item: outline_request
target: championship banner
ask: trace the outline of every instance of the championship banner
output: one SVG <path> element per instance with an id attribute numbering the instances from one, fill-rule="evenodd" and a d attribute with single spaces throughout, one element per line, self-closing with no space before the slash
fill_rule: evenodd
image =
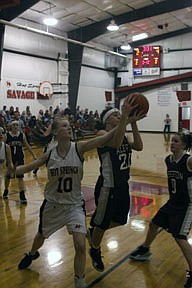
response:
<path id="1" fill-rule="evenodd" d="M 1 95 L 6 95 L 5 97 L 8 99 L 26 99 L 28 100 L 32 99 L 32 100 L 36 99 L 47 100 L 53 93 L 53 91 L 51 83 L 47 81 L 41 83 L 37 81 L 24 80 L 12 79 L 2 79 L 1 82 L 1 90 L 3 94 Z M 43 85 L 43 89 L 44 90 L 40 91 L 40 87 L 42 87 Z M 40 84 L 44 83 L 44 85 Z"/>

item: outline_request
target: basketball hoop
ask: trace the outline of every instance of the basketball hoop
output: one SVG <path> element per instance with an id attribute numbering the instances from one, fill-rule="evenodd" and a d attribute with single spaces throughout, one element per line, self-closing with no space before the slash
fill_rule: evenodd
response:
<path id="1" fill-rule="evenodd" d="M 41 83 L 40 84 L 38 96 L 38 99 L 49 99 L 53 94 L 53 89 L 52 85 L 49 81 L 45 81 Z"/>

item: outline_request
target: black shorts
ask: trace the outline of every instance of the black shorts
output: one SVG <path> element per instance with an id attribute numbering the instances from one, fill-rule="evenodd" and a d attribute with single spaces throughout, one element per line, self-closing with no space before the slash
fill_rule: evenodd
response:
<path id="1" fill-rule="evenodd" d="M 152 222 L 158 226 L 164 228 L 167 232 L 171 233 L 174 238 L 185 239 L 187 239 L 187 235 L 189 234 L 190 229 L 192 225 L 192 203 L 191 203 L 187 206 L 182 207 L 176 206 L 173 205 L 168 202 L 163 206 L 162 206 L 154 217 L 153 216 Z"/>
<path id="2" fill-rule="evenodd" d="M 91 219 L 91 226 L 96 226 L 101 228 L 102 229 L 106 230 L 110 226 L 111 222 L 115 222 L 119 224 L 119 225 L 123 225 L 127 223 L 128 215 L 130 208 L 130 201 L 129 188 L 128 183 L 124 183 L 126 184 L 118 188 L 118 192 L 116 189 L 112 188 L 102 187 L 99 190 L 99 194 L 97 190 L 96 196 L 97 194 L 97 199 L 95 199 L 96 205 L 96 209 Z"/>

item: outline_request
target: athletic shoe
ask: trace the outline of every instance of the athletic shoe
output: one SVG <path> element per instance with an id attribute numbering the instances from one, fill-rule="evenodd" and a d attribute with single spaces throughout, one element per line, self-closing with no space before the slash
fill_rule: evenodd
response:
<path id="1" fill-rule="evenodd" d="M 75 275 L 74 282 L 74 288 L 86 288 L 87 286 L 85 282 L 85 278 L 80 278 L 76 276 Z"/>
<path id="2" fill-rule="evenodd" d="M 20 203 L 23 204 L 27 204 L 27 199 L 26 199 L 24 191 L 21 191 L 20 194 Z"/>
<path id="3" fill-rule="evenodd" d="M 186 276 L 187 280 L 184 286 L 184 288 L 192 288 L 192 271 L 187 271 L 187 275 Z"/>
<path id="4" fill-rule="evenodd" d="M 92 264 L 95 269 L 100 272 L 103 272 L 104 270 L 104 263 L 102 261 L 101 251 L 100 248 L 96 249 L 92 247 L 89 250 L 89 254 L 92 260 Z"/>
<path id="5" fill-rule="evenodd" d="M 4 199 L 8 199 L 8 191 L 9 190 L 5 189 L 2 197 Z"/>
<path id="6" fill-rule="evenodd" d="M 148 260 L 150 255 L 151 255 L 150 249 L 147 247 L 143 247 L 145 246 L 141 245 L 138 247 L 130 253 L 129 257 L 131 260 L 138 261 L 144 261 Z"/>
<path id="7" fill-rule="evenodd" d="M 29 267 L 31 265 L 32 261 L 37 259 L 38 257 L 39 259 L 40 254 L 37 250 L 34 255 L 32 255 L 29 253 L 27 254 L 26 252 L 25 256 L 21 261 L 18 266 L 18 269 L 25 269 Z"/>
<path id="8" fill-rule="evenodd" d="M 87 231 L 87 235 L 86 236 L 89 243 L 90 248 L 91 248 L 92 238 L 94 228 L 92 227 L 90 228 L 88 228 Z"/>
<path id="9" fill-rule="evenodd" d="M 38 169 L 34 169 L 36 170 L 33 170 L 33 173 L 36 177 L 38 170 Z"/>

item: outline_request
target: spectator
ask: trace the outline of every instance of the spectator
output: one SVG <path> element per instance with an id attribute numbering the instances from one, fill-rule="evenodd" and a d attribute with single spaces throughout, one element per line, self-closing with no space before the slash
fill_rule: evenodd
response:
<path id="1" fill-rule="evenodd" d="M 167 133 L 165 132 L 170 133 L 171 122 L 171 118 L 170 118 L 169 114 L 166 114 L 166 118 L 164 120 L 164 133 Z"/>

